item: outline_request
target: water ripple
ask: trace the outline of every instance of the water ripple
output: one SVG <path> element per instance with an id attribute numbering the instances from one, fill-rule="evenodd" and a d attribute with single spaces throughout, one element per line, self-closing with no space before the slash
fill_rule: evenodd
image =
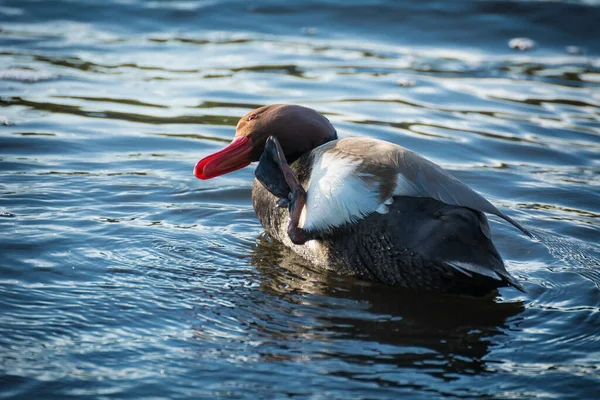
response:
<path id="1" fill-rule="evenodd" d="M 83 8 L 61 0 L 45 5 L 27 0 L 6 0 L 2 5 L 0 90 L 0 293 L 3 398 L 212 398 L 216 397 L 437 398 L 595 398 L 598 381 L 599 241 L 600 68 L 596 30 L 599 9 L 594 2 L 464 2 L 450 6 L 435 2 L 402 3 L 333 1 L 277 5 L 262 1 L 249 5 L 240 1 L 86 1 Z M 193 179 L 193 163 L 230 142 L 240 116 L 267 103 L 302 103 L 328 116 L 341 137 L 366 136 L 396 142 L 439 163 L 536 233 L 533 241 L 490 217 L 495 242 L 510 271 L 524 283 L 526 295 L 508 288 L 481 299 L 415 294 L 314 269 L 264 235 L 251 207 L 252 166 L 209 182 Z M 518 37 L 530 37 L 537 45 L 523 53 L 509 48 L 508 41 Z"/>

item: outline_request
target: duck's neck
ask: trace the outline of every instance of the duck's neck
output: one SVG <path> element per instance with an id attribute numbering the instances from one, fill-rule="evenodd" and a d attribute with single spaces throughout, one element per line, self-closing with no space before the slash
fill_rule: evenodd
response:
<path id="1" fill-rule="evenodd" d="M 296 161 L 310 154 L 317 148 L 321 146 L 326 143 L 338 140 L 337 133 L 334 129 L 329 136 L 320 136 L 312 138 L 303 138 L 307 141 L 302 143 L 303 145 L 296 146 L 284 145 L 285 139 L 279 141 L 284 149 L 287 148 L 288 150 L 285 155 L 286 160 L 290 165 Z M 290 151 L 289 148 L 293 148 L 300 149 L 295 152 Z M 310 150 L 306 151 L 307 147 Z"/>
<path id="2" fill-rule="evenodd" d="M 312 170 L 314 155 L 312 151 L 304 154 L 290 163 L 290 167 L 296 176 L 299 181 L 305 189 Z"/>

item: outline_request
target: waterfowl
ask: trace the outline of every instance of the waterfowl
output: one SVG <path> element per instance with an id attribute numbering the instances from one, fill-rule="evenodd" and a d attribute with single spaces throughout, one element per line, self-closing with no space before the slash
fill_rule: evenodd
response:
<path id="1" fill-rule="evenodd" d="M 519 282 L 508 272 L 492 241 L 486 213 L 496 215 L 530 236 L 528 231 L 474 191 L 439 166 L 416 153 L 395 144 L 370 138 L 350 138 L 338 139 L 336 131 L 328 119 L 313 109 L 297 105 L 274 104 L 255 109 L 240 119 L 233 141 L 222 150 L 200 160 L 193 170 L 198 179 L 209 179 L 237 170 L 258 160 L 252 192 L 253 207 L 267 234 L 290 248 L 318 267 L 365 279 L 416 290 L 460 294 L 483 295 L 499 287 L 510 286 L 523 290 Z"/>

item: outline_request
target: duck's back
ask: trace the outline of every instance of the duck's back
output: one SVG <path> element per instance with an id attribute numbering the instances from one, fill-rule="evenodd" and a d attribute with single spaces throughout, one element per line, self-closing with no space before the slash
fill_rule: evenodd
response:
<path id="1" fill-rule="evenodd" d="M 432 198 L 446 204 L 469 208 L 485 213 L 497 215 L 515 226 L 526 234 L 531 235 L 523 227 L 500 211 L 486 199 L 436 164 L 413 152 L 395 144 L 370 138 L 347 138 L 326 143 L 299 160 L 292 166 L 301 172 L 309 171 L 303 183 L 307 192 L 306 216 L 302 222 L 308 230 L 323 230 L 339 226 L 346 222 L 354 222 L 374 212 L 385 213 L 389 204 L 393 201 L 393 197 L 404 196 Z"/>
<path id="2" fill-rule="evenodd" d="M 507 285 L 520 286 L 505 270 L 502 260 L 491 241 L 488 223 L 483 211 L 491 212 L 513 222 L 482 197 L 435 164 L 414 153 L 394 144 L 366 138 L 349 138 L 326 143 L 290 165 L 307 193 L 306 207 L 301 220 L 303 229 L 314 233 L 317 239 L 300 246 L 292 244 L 286 232 L 289 215 L 287 209 L 276 207 L 277 198 L 267 191 L 257 180 L 254 185 L 253 200 L 256 213 L 266 232 L 315 264 L 335 271 L 389 284 L 415 289 L 454 293 L 483 294 L 494 288 Z"/>

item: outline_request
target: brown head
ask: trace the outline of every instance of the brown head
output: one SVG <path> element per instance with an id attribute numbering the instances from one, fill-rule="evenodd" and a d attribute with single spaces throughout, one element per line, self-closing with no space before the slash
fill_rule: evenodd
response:
<path id="1" fill-rule="evenodd" d="M 303 106 L 293 105 L 276 104 L 262 107 L 252 111 L 241 118 L 237 125 L 234 140 L 226 147 L 220 151 L 204 158 L 197 163 L 194 169 L 194 175 L 200 179 L 208 179 L 228 173 L 244 167 L 255 161 L 259 160 L 269 136 L 275 136 L 280 144 L 288 162 L 291 163 L 305 153 L 329 141 L 337 139 L 336 131 L 326 118 L 314 110 Z"/>

